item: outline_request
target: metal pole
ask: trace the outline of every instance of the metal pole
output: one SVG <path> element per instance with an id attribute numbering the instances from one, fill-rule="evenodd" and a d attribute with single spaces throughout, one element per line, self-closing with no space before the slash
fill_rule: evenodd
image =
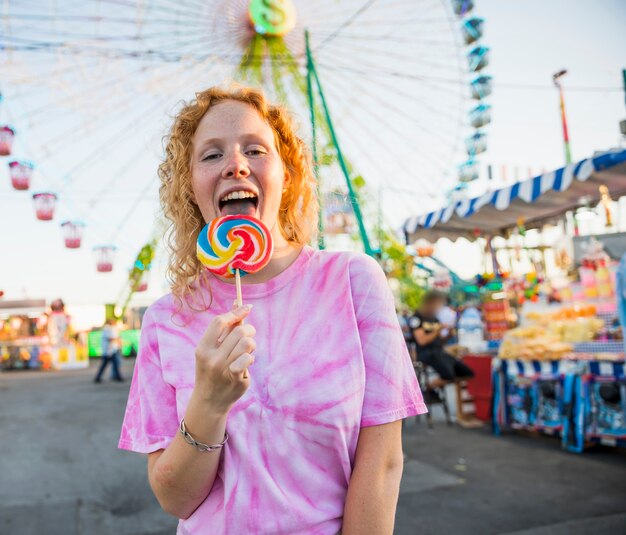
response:
<path id="1" fill-rule="evenodd" d="M 323 209 L 321 197 L 321 185 L 316 137 L 316 126 L 312 82 L 313 71 L 312 70 L 312 64 L 309 59 L 311 55 L 307 54 L 307 85 L 308 99 L 312 132 L 312 143 L 313 165 L 314 174 L 316 181 L 318 204 L 318 245 L 319 249 L 325 249 L 323 221 Z M 309 33 L 305 30 L 305 39 L 307 52 L 309 49 Z"/>
<path id="2" fill-rule="evenodd" d="M 364 223 L 357 196 L 352 184 L 346 163 L 343 157 L 332 122 L 321 84 L 313 60 L 309 45 L 308 34 L 308 30 L 305 34 L 307 38 L 305 39 L 306 45 L 307 64 L 315 80 L 317 89 L 319 93 L 322 106 L 331 137 L 332 142 L 337 152 L 337 158 L 346 181 L 350 200 L 353 209 L 357 220 L 360 235 L 364 245 L 365 253 L 370 256 L 374 256 L 374 252 L 369 241 Z"/>
<path id="3" fill-rule="evenodd" d="M 556 73 L 553 76 L 553 81 L 559 92 L 560 107 L 564 142 L 565 156 L 566 164 L 570 164 L 572 161 L 570 145 L 568 131 L 565 108 L 563 88 L 558 79 L 567 73 L 566 69 Z"/>

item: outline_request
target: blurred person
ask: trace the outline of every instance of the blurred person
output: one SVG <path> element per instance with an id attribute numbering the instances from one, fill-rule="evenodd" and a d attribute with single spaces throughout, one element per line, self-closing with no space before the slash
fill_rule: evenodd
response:
<path id="1" fill-rule="evenodd" d="M 112 367 L 111 380 L 119 382 L 123 382 L 124 380 L 120 372 L 121 358 L 121 339 L 117 327 L 117 320 L 114 318 L 108 318 L 102 332 L 102 359 L 101 364 L 94 380 L 95 383 L 100 383 L 104 372 L 109 362 Z"/>
<path id="2" fill-rule="evenodd" d="M 393 296 L 380 265 L 364 254 L 316 250 L 308 246 L 317 225 L 316 190 L 307 149 L 283 108 L 269 104 L 260 91 L 247 88 L 230 89 L 210 88 L 180 109 L 166 141 L 166 158 L 159 168 L 161 204 L 170 224 L 170 277 L 172 292 L 155 303 L 146 311 L 119 447 L 148 455 L 148 479 L 162 509 L 180 519 L 178 533 L 222 535 L 257 534 L 392 535 L 403 462 L 400 420 L 426 411 L 395 313 Z M 206 271 L 196 257 L 196 238 L 206 223 L 220 216 L 241 214 L 257 217 L 270 229 L 275 248 L 266 268 L 241 278 L 246 306 L 234 307 L 235 282 Z"/>
<path id="3" fill-rule="evenodd" d="M 456 342 L 457 313 L 455 309 L 451 307 L 451 302 L 449 296 L 445 296 L 445 303 L 439 310 L 437 314 L 437 318 L 442 325 L 441 336 L 444 340 L 446 344 L 451 344 Z"/>
<path id="4" fill-rule="evenodd" d="M 452 382 L 468 379 L 474 376 L 473 371 L 464 363 L 445 350 L 444 345 L 451 335 L 454 325 L 444 324 L 439 320 L 438 315 L 447 302 L 447 296 L 441 292 L 433 290 L 426 293 L 419 308 L 409 320 L 417 351 L 417 360 L 434 369 L 438 376 L 430 381 L 426 387 L 431 389 L 440 388 Z"/>

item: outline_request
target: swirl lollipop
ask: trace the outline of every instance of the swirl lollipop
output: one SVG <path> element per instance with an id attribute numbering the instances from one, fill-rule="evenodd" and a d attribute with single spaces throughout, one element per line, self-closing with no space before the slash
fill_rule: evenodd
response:
<path id="1" fill-rule="evenodd" d="M 271 234 L 265 225 L 259 220 L 251 216 L 239 215 L 228 215 L 213 220 L 204 227 L 198 236 L 197 247 L 197 256 L 200 261 L 208 270 L 217 275 L 236 278 L 237 298 L 238 306 L 242 305 L 240 276 L 257 272 L 267 265 L 272 255 L 273 245 Z"/>

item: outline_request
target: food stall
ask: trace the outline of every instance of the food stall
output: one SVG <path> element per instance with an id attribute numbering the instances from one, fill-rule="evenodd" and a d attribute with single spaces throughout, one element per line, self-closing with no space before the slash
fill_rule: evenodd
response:
<path id="1" fill-rule="evenodd" d="M 86 347 L 79 334 L 72 333 L 70 327 L 70 318 L 63 310 L 55 305 L 59 300 L 49 307 L 44 299 L 25 299 L 23 300 L 4 300 L 0 302 L 0 370 L 54 370 L 86 368 L 89 364 Z"/>
<path id="2" fill-rule="evenodd" d="M 602 153 L 551 172 L 487 192 L 477 197 L 458 200 L 439 210 L 407 220 L 403 226 L 408 244 L 422 238 L 433 242 L 443 237 L 455 240 L 461 236 L 473 241 L 483 237 L 493 261 L 494 279 L 481 281 L 482 308 L 490 351 L 468 356 L 466 361 L 478 376 L 467 385 L 472 393 L 472 383 L 480 383 L 474 390 L 484 396 L 486 388 L 490 388 L 493 398 L 492 419 L 496 433 L 508 428 L 527 429 L 559 435 L 565 448 L 571 451 L 582 451 L 585 444 L 592 442 L 620 445 L 626 444 L 626 383 L 624 379 L 624 346 L 615 323 L 614 258 L 606 262 L 582 261 L 578 271 L 578 281 L 563 288 L 562 295 L 539 296 L 538 289 L 545 285 L 539 270 L 517 278 L 501 272 L 492 243 L 494 236 L 510 237 L 513 233 L 542 228 L 546 224 L 561 222 L 565 214 L 601 203 L 609 195 L 616 199 L 626 194 L 626 150 Z M 511 292 L 526 301 L 525 311 L 545 308 L 546 317 L 525 318 L 512 297 Z M 516 313 L 524 323 L 513 331 L 511 318 Z M 548 305 L 553 297 L 563 305 Z M 599 252 L 590 247 L 588 258 Z M 544 251 L 537 248 L 537 256 L 543 256 Z M 549 314 L 563 314 L 563 319 Z"/>

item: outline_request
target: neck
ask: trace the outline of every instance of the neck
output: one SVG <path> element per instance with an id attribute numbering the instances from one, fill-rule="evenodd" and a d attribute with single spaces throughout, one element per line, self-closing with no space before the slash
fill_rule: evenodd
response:
<path id="1" fill-rule="evenodd" d="M 271 260 L 260 272 L 249 274 L 242 278 L 242 284 L 257 284 L 266 282 L 270 280 L 281 273 L 291 265 L 296 260 L 303 246 L 289 244 L 288 242 L 284 241 L 275 245 Z"/>
<path id="2" fill-rule="evenodd" d="M 274 248 L 272 256 L 269 262 L 260 272 L 247 274 L 246 276 L 241 278 L 242 285 L 265 283 L 281 273 L 291 265 L 297 258 L 303 247 L 299 245 L 293 245 L 289 243 L 280 235 L 280 239 L 274 239 Z M 214 275 L 219 279 L 225 282 L 235 284 L 234 278 L 225 278 Z"/>

